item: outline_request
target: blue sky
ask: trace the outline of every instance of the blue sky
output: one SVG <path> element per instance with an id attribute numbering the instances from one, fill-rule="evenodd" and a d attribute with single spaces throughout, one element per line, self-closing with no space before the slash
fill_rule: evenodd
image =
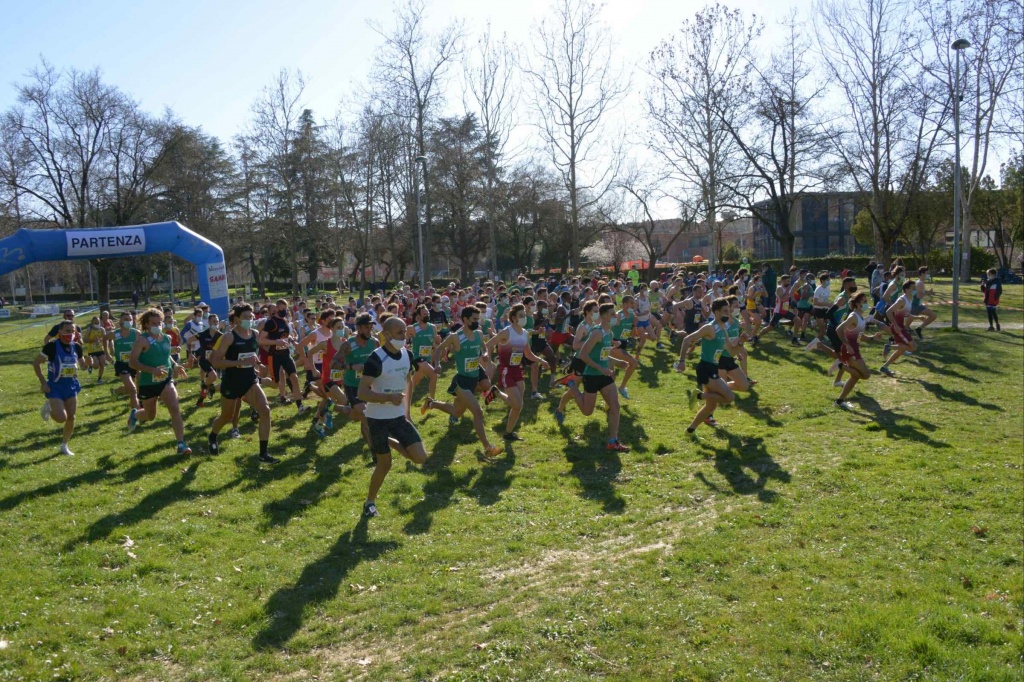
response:
<path id="1" fill-rule="evenodd" d="M 34 2 L 0 0 L 0 109 L 5 109 L 16 99 L 13 86 L 44 57 L 59 68 L 100 68 L 106 80 L 134 96 L 147 110 L 156 113 L 169 105 L 187 124 L 198 125 L 225 140 L 243 127 L 254 99 L 281 68 L 301 69 L 308 80 L 306 101 L 321 118 L 333 115 L 366 78 L 379 37 L 366 25 L 369 20 L 389 25 L 393 4 L 387 0 L 356 2 L 349 0 L 281 0 L 151 2 L 116 0 L 46 0 Z M 704 3 L 663 0 L 608 0 L 604 15 L 618 42 L 618 55 L 624 62 L 634 63 Z M 470 31 L 479 30 L 488 22 L 517 42 L 528 41 L 532 24 L 547 13 L 548 0 L 493 2 L 474 0 L 433 0 L 428 7 L 428 25 L 439 27 L 455 17 L 465 18 Z M 764 3 L 742 0 L 736 5 L 762 13 Z M 786 10 L 782 7 L 765 17 L 769 24 Z M 458 106 L 460 97 L 454 96 L 451 105 Z"/>

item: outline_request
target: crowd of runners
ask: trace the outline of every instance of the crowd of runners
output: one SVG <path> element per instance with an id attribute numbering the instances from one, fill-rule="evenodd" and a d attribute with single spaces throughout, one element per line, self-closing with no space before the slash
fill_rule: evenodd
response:
<path id="1" fill-rule="evenodd" d="M 925 266 L 910 274 L 898 260 L 888 268 L 869 264 L 865 289 L 851 273 L 810 272 L 795 265 L 779 277 L 770 267 L 705 276 L 679 269 L 647 284 L 632 270 L 617 278 L 564 278 L 534 282 L 522 275 L 510 283 L 481 281 L 472 286 L 421 290 L 405 284 L 363 301 L 321 298 L 236 303 L 223 320 L 201 302 L 180 327 L 171 308 L 102 312 L 80 328 L 72 309 L 49 331 L 33 366 L 45 398 L 40 415 L 63 426 L 61 452 L 69 456 L 82 381 L 109 382 L 113 394 L 126 400 L 125 425 L 130 432 L 157 418 L 160 403 L 169 416 L 179 455 L 190 456 L 176 381 L 197 375 L 199 409 L 219 397 L 219 411 L 211 419 L 205 452 L 218 455 L 225 428 L 229 439 L 239 438 L 242 416 L 256 422 L 260 463 L 278 463 L 270 453 L 272 397 L 308 418 L 311 431 L 320 439 L 352 420 L 376 460 L 363 513 L 377 516 L 376 496 L 392 464 L 392 451 L 420 465 L 428 458 L 414 421 L 434 411 L 444 413 L 453 426 L 469 413 L 485 461 L 492 461 L 520 437 L 517 428 L 525 402 L 560 390 L 552 416 L 560 427 L 573 406 L 589 418 L 602 398 L 607 415 L 607 449 L 618 453 L 630 449 L 619 440 L 620 400 L 630 400 L 630 380 L 643 362 L 668 371 L 673 365 L 654 352 L 642 357 L 645 348 L 678 350 L 675 371 L 692 374 L 696 387 L 686 395 L 694 414 L 686 430 L 691 435 L 702 425 L 717 427 L 715 412 L 758 384 L 748 373 L 748 355 L 769 333 L 784 334 L 791 343 L 830 357 L 838 408 L 848 408 L 852 391 L 873 374 L 861 343 L 881 343 L 879 373 L 894 375 L 893 363 L 918 351 L 917 343 L 936 316 L 926 303 L 932 295 Z M 991 324 L 998 328 L 999 281 L 993 269 L 982 286 Z M 509 409 L 499 441 L 487 427 L 487 407 L 497 399 Z M 455 369 L 449 383 L 438 396 L 439 380 L 447 364 Z M 414 404 L 412 395 L 425 380 L 425 396 Z"/>

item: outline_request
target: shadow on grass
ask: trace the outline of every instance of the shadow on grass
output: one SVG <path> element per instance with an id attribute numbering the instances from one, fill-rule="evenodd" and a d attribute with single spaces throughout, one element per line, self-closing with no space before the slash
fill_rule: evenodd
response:
<path id="1" fill-rule="evenodd" d="M 50 496 L 69 491 L 82 485 L 96 483 L 108 477 L 117 464 L 111 461 L 110 456 L 103 456 L 97 462 L 98 468 L 75 475 L 56 482 L 45 485 L 32 490 L 24 491 L 0 499 L 0 511 L 12 509 L 26 501 Z"/>
<path id="2" fill-rule="evenodd" d="M 622 463 L 619 454 L 604 447 L 607 441 L 604 424 L 591 420 L 584 428 L 582 436 L 569 442 L 564 450 L 567 461 L 572 465 L 569 474 L 577 478 L 582 488 L 582 498 L 599 502 L 606 513 L 624 513 L 626 506 L 625 499 L 618 493 L 615 484 L 622 467 Z"/>
<path id="3" fill-rule="evenodd" d="M 403 509 L 401 513 L 411 513 L 412 517 L 405 525 L 403 529 L 405 533 L 412 535 L 425 533 L 430 529 L 435 513 L 449 506 L 456 490 L 468 486 L 477 473 L 475 468 L 457 477 L 451 470 L 459 442 L 450 433 L 438 440 L 424 466 L 424 471 L 430 477 L 423 487 L 423 498 L 407 509 Z"/>
<path id="4" fill-rule="evenodd" d="M 760 405 L 760 398 L 757 392 L 757 388 L 755 385 L 747 394 L 738 394 L 735 402 L 735 406 L 766 425 L 773 428 L 782 427 L 783 423 L 776 419 L 772 416 L 774 411 L 772 408 L 765 408 Z"/>
<path id="5" fill-rule="evenodd" d="M 496 461 L 483 467 L 481 474 L 473 483 L 469 492 L 477 499 L 478 503 L 484 506 L 489 506 L 499 502 L 502 493 L 510 487 L 513 479 L 511 474 L 516 462 L 516 454 L 512 443 L 505 443 L 505 454 Z"/>
<path id="6" fill-rule="evenodd" d="M 317 461 L 315 478 L 304 482 L 298 486 L 282 500 L 267 501 L 263 506 L 263 512 L 267 519 L 268 525 L 272 527 L 286 525 L 296 513 L 320 501 L 325 491 L 342 478 L 344 465 L 360 455 L 365 445 L 361 437 L 358 441 L 349 443 L 340 448 L 335 454 Z"/>
<path id="7" fill-rule="evenodd" d="M 238 478 L 214 489 L 193 490 L 189 488 L 194 479 L 201 462 L 193 462 L 184 472 L 181 477 L 161 488 L 153 491 L 143 497 L 132 507 L 121 512 L 112 512 L 97 520 L 79 537 L 65 544 L 63 551 L 68 552 L 73 551 L 77 546 L 108 538 L 116 529 L 134 526 L 146 520 L 153 518 L 163 510 L 179 502 L 204 497 L 217 495 L 233 488 L 240 484 L 242 479 Z"/>
<path id="8" fill-rule="evenodd" d="M 774 479 L 787 484 L 791 481 L 791 475 L 777 464 L 768 452 L 762 437 L 745 439 L 737 435 L 725 432 L 727 443 L 721 447 L 716 447 L 705 441 L 700 442 L 701 448 L 708 452 L 708 456 L 713 458 L 716 470 L 728 482 L 734 494 L 747 495 L 756 494 L 761 502 L 772 502 L 777 499 L 778 493 L 765 487 L 769 480 Z M 711 480 L 702 472 L 697 472 L 696 477 L 710 489 L 716 492 L 721 492 L 720 486 Z M 747 469 L 757 475 L 752 477 Z"/>
<path id="9" fill-rule="evenodd" d="M 343 534 L 324 556 L 305 567 L 294 584 L 279 589 L 269 598 L 264 608 L 269 624 L 254 637 L 253 646 L 260 650 L 283 648 L 302 626 L 307 606 L 334 599 L 344 578 L 363 561 L 372 561 L 389 551 L 399 548 L 398 543 L 391 541 L 368 542 L 367 537 L 367 518 L 361 517 L 353 530 Z"/>
<path id="10" fill-rule="evenodd" d="M 927 391 L 942 401 L 950 402 L 954 402 L 961 405 L 966 405 L 992 411 L 1005 412 L 1004 408 L 998 405 L 979 401 L 974 397 L 960 391 L 950 389 L 939 384 L 918 379 L 918 383 Z"/>
<path id="11" fill-rule="evenodd" d="M 897 439 L 903 439 L 921 443 L 936 448 L 951 448 L 949 444 L 936 440 L 929 436 L 924 432 L 933 433 L 939 429 L 932 423 L 889 409 L 883 408 L 874 398 L 860 393 L 854 401 L 870 413 L 866 428 L 870 431 L 884 430 L 890 437 Z"/>

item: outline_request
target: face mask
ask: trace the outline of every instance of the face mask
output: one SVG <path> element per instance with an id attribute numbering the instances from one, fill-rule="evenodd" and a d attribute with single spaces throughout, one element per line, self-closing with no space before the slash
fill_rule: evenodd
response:
<path id="1" fill-rule="evenodd" d="M 154 336 L 159 336 L 161 333 L 161 328 L 158 326 L 151 326 L 149 329 L 150 334 Z"/>
<path id="2" fill-rule="evenodd" d="M 276 314 L 280 317 L 284 317 L 287 313 L 287 311 L 278 310 Z"/>
<path id="3" fill-rule="evenodd" d="M 345 333 L 343 329 L 337 329 L 333 331 L 333 334 L 334 338 L 339 339 L 344 338 Z"/>
<path id="4" fill-rule="evenodd" d="M 729 317 L 727 314 L 725 317 L 721 317 L 720 320 L 721 323 L 728 323 L 730 318 Z"/>
<path id="5" fill-rule="evenodd" d="M 251 319 L 245 319 L 240 321 L 240 325 L 242 328 L 248 330 L 252 328 L 253 320 Z"/>
<path id="6" fill-rule="evenodd" d="M 862 314 L 868 314 L 871 310 L 872 309 L 870 304 L 862 304 L 861 309 Z"/>
<path id="7" fill-rule="evenodd" d="M 171 329 L 173 325 L 169 322 L 165 322 L 162 326 L 166 329 Z"/>
<path id="8" fill-rule="evenodd" d="M 69 344 L 72 342 L 74 334 L 61 334 L 60 337 L 61 341 L 65 344 Z"/>
<path id="9" fill-rule="evenodd" d="M 517 321 L 520 326 L 521 326 L 525 325 L 527 317 L 523 316 L 517 316 Z"/>
<path id="10" fill-rule="evenodd" d="M 121 323 L 121 327 L 125 329 L 130 329 L 132 325 L 130 321 L 122 321 Z"/>
<path id="11" fill-rule="evenodd" d="M 405 348 L 406 344 L 406 339 L 402 338 L 396 338 L 389 341 L 392 348 L 396 351 L 400 351 Z"/>
<path id="12" fill-rule="evenodd" d="M 600 312 L 596 312 L 591 314 L 591 318 L 592 322 L 596 324 L 600 322 Z"/>
<path id="13" fill-rule="evenodd" d="M 478 321 L 473 321 L 475 322 L 472 322 L 468 325 L 471 330 L 477 330 L 480 326 Z"/>

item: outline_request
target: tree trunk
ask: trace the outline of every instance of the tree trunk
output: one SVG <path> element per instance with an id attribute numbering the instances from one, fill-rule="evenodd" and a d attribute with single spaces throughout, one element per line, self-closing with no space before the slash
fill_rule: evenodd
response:
<path id="1" fill-rule="evenodd" d="M 263 279 L 256 265 L 254 255 L 250 249 L 249 256 L 250 272 L 257 286 L 258 293 L 260 298 L 265 297 L 265 288 Z"/>
<path id="2" fill-rule="evenodd" d="M 96 269 L 97 281 L 97 299 L 101 308 L 109 311 L 110 289 L 109 273 L 110 269 L 110 260 L 93 260 L 92 262 Z"/>
<path id="3" fill-rule="evenodd" d="M 783 264 L 782 267 L 782 272 L 787 273 L 794 261 L 795 238 L 789 230 L 780 235 L 780 245 Z"/>

